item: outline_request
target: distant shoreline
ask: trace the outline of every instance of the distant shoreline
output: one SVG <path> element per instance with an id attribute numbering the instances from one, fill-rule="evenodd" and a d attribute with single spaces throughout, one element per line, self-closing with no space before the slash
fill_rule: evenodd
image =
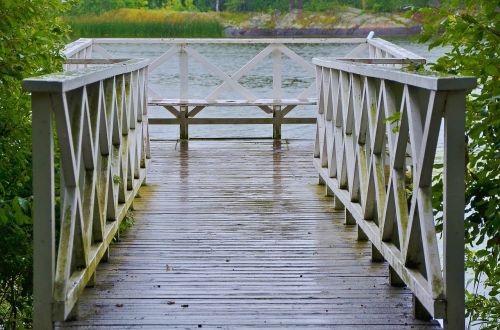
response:
<path id="1" fill-rule="evenodd" d="M 418 35 L 421 31 L 421 27 L 417 19 L 405 16 L 401 13 L 369 13 L 353 8 L 341 8 L 334 12 L 327 13 L 319 12 L 258 13 L 210 12 L 177 12 L 165 10 L 123 9 L 107 12 L 97 16 L 69 16 L 65 18 L 73 29 L 72 37 L 160 37 L 164 38 L 173 37 L 207 37 L 242 37 L 254 38 L 263 37 L 366 37 L 370 31 L 374 31 L 377 37 L 404 37 Z"/>
<path id="2" fill-rule="evenodd" d="M 351 28 L 334 28 L 330 29 L 312 28 L 276 28 L 272 29 L 252 28 L 226 28 L 225 31 L 226 37 L 308 37 L 323 37 L 327 36 L 336 37 L 363 37 L 367 36 L 369 32 L 374 31 L 376 36 L 381 37 L 392 37 L 413 36 L 418 35 L 421 31 L 421 26 L 413 26 L 411 27 L 376 27 L 372 28 L 368 27 L 359 28 L 355 27 Z"/>

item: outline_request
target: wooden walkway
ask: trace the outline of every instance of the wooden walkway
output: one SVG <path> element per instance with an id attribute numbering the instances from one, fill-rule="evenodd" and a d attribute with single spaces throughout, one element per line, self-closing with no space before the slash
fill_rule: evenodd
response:
<path id="1" fill-rule="evenodd" d="M 438 328 L 437 324 L 417 321 L 412 318 L 412 298 L 410 290 L 388 286 L 387 264 L 371 262 L 369 242 L 356 242 L 356 227 L 343 225 L 343 212 L 332 210 L 332 197 L 324 197 L 324 187 L 317 185 L 317 175 L 312 164 L 312 141 L 230 140 L 197 140 L 188 142 L 152 141 L 152 166 L 145 186 L 134 203 L 135 226 L 111 247 L 110 262 L 99 265 L 95 287 L 87 289 L 80 300 L 78 321 L 57 324 L 57 328 L 114 329 L 140 328 L 149 329 L 243 329 L 247 328 L 370 329 L 425 329 Z"/>

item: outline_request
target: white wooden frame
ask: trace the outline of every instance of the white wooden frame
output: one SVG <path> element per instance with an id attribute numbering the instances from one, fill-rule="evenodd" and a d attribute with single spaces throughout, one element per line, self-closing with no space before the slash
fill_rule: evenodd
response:
<path id="1" fill-rule="evenodd" d="M 381 39 L 348 38 L 298 39 L 143 39 L 99 38 L 79 41 L 73 46 L 67 47 L 67 57 L 71 58 L 72 54 L 79 54 L 80 58 L 87 56 L 93 50 L 101 56 L 108 58 L 112 56 L 99 45 L 106 44 L 128 43 L 149 44 L 167 44 L 172 45 L 165 53 L 152 61 L 148 70 L 152 72 L 162 65 L 167 65 L 176 56 L 179 60 L 179 97 L 175 99 L 167 99 L 150 89 L 149 105 L 162 106 L 175 118 L 150 118 L 150 124 L 174 124 L 180 126 L 180 138 L 185 139 L 189 138 L 188 129 L 189 125 L 196 124 L 273 124 L 273 138 L 281 139 L 281 124 L 308 124 L 315 123 L 315 117 L 303 118 L 293 118 L 289 117 L 290 112 L 298 106 L 316 104 L 315 83 L 294 97 L 285 99 L 283 95 L 282 72 L 288 69 L 283 67 L 283 57 L 288 57 L 297 65 L 314 77 L 315 70 L 313 65 L 286 46 L 288 44 L 352 44 L 357 45 L 348 56 L 358 55 L 370 56 L 370 49 L 375 49 L 378 56 L 386 61 L 386 65 L 399 66 L 407 61 L 422 63 L 425 59 Z M 265 46 L 258 54 L 239 69 L 230 75 L 224 72 L 212 63 L 192 46 L 199 44 L 261 44 Z M 249 89 L 240 84 L 238 81 L 268 57 L 271 57 L 273 66 L 272 77 L 272 98 L 260 98 Z M 215 87 L 210 94 L 201 99 L 194 99 L 189 96 L 189 89 L 188 80 L 190 59 L 199 63 L 211 74 L 222 80 L 221 84 Z M 257 107 L 272 117 L 262 118 L 194 118 L 208 106 L 252 106 Z M 231 89 L 239 94 L 239 99 L 220 99 L 220 93 L 227 89 Z"/>
<path id="2" fill-rule="evenodd" d="M 464 329 L 464 165 L 465 148 L 464 144 L 465 94 L 477 84 L 473 78 L 435 77 L 408 73 L 397 69 L 333 59 L 313 59 L 317 71 L 318 106 L 316 142 L 314 152 L 314 163 L 320 176 L 320 182 L 327 185 L 327 192 L 335 196 L 335 208 L 345 208 L 347 224 L 358 225 L 359 239 L 368 239 L 372 242 L 374 260 L 387 260 L 393 284 L 409 286 L 415 297 L 415 313 L 417 317 L 443 318 L 447 329 Z M 432 204 L 432 173 L 438 138 L 442 119 L 444 123 L 445 152 L 444 167 L 444 252 L 439 254 Z M 398 112 L 401 120 L 394 122 L 385 120 Z M 409 186 L 412 190 L 411 199 L 405 191 Z"/>
<path id="3" fill-rule="evenodd" d="M 23 89 L 32 92 L 33 121 L 34 261 L 34 328 L 39 329 L 50 329 L 55 320 L 64 320 L 68 318 L 85 286 L 94 285 L 97 263 L 107 259 L 110 244 L 145 178 L 150 156 L 147 108 L 147 60 L 132 60 L 118 65 L 94 67 L 76 71 L 28 79 L 23 82 Z M 60 160 L 60 173 L 54 173 L 53 120 L 56 128 Z M 55 237 L 56 218 L 55 189 L 57 180 L 59 182 L 60 200 L 59 239 Z"/>

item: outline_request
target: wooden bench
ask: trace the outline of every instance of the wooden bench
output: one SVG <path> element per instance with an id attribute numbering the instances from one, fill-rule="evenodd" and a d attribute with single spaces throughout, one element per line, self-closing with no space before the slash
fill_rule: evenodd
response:
<path id="1" fill-rule="evenodd" d="M 151 98 L 148 102 L 149 106 L 162 106 L 176 118 L 149 118 L 149 124 L 176 124 L 180 125 L 180 139 L 189 139 L 188 128 L 189 124 L 273 124 L 273 139 L 281 139 L 281 124 L 312 124 L 316 122 L 316 118 L 309 117 L 297 118 L 285 118 L 286 115 L 296 107 L 300 105 L 317 105 L 317 98 L 295 99 L 286 99 L 272 100 L 274 99 L 238 100 L 220 99 L 216 100 L 194 99 L 159 99 Z M 267 114 L 272 114 L 273 118 L 236 118 L 232 117 L 224 118 L 193 118 L 204 109 L 211 106 L 224 107 L 238 107 L 251 106 L 258 107 Z"/>

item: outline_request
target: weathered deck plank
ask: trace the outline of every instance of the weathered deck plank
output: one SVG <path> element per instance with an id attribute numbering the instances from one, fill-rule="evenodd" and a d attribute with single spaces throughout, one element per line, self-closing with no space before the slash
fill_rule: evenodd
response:
<path id="1" fill-rule="evenodd" d="M 356 241 L 355 227 L 343 225 L 343 213 L 333 210 L 331 198 L 324 196 L 324 187 L 317 186 L 317 176 L 312 164 L 312 141 L 273 142 L 265 140 L 253 141 L 244 140 L 220 141 L 152 142 L 153 162 L 148 178 L 148 185 L 140 190 L 141 197 L 134 202 L 136 223 L 132 229 L 111 247 L 111 261 L 99 266 L 96 286 L 86 290 L 79 304 L 79 320 L 58 324 L 58 328 L 166 329 L 185 328 L 243 329 L 250 328 L 421 329 L 439 328 L 434 324 L 414 320 L 411 314 L 411 294 L 409 290 L 388 286 L 387 264 L 370 262 L 370 243 Z"/>

